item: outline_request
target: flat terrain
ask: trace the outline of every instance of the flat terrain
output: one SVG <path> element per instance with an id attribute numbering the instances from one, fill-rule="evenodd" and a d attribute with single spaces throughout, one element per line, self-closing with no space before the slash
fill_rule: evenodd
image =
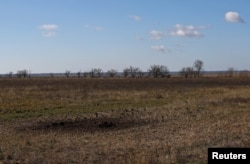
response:
<path id="1" fill-rule="evenodd" d="M 250 147 L 250 78 L 170 78 L 154 79 L 150 78 L 126 79 L 118 79 L 50 78 L 31 78 L 9 79 L 0 79 L 0 163 L 117 163 L 121 164 L 130 163 L 207 163 L 207 147 Z"/>

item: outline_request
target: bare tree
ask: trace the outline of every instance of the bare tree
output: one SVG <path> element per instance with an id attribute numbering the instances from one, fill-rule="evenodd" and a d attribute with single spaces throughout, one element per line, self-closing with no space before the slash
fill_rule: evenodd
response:
<path id="1" fill-rule="evenodd" d="M 160 74 L 160 70 L 158 66 L 156 65 L 152 65 L 149 69 L 148 71 L 150 76 L 154 76 L 152 77 L 157 78 Z"/>
<path id="2" fill-rule="evenodd" d="M 129 76 L 133 78 L 138 77 L 141 71 L 140 68 L 131 66 L 129 67 L 124 69 L 123 71 L 124 77 L 128 77 Z"/>
<path id="3" fill-rule="evenodd" d="M 180 75 L 186 78 L 188 78 L 188 74 L 186 70 L 186 67 L 184 67 L 180 70 L 179 74 L 180 72 Z"/>
<path id="4" fill-rule="evenodd" d="M 126 67 L 123 71 L 123 75 L 125 78 L 129 76 L 129 69 L 127 68 Z"/>
<path id="5" fill-rule="evenodd" d="M 113 77 L 117 74 L 117 70 L 114 69 L 110 69 L 107 73 L 109 77 Z"/>
<path id="6" fill-rule="evenodd" d="M 143 71 L 140 70 L 138 73 L 138 74 L 141 79 L 144 75 Z"/>
<path id="7" fill-rule="evenodd" d="M 153 65 L 149 68 L 148 72 L 149 70 L 149 75 L 155 77 L 153 78 L 164 77 L 168 77 L 169 75 L 169 71 L 167 67 L 168 66 L 160 65 Z"/>
<path id="8" fill-rule="evenodd" d="M 17 71 L 16 76 L 20 78 L 23 77 L 24 77 L 24 78 L 28 76 L 28 72 L 25 68 L 24 70 L 21 70 Z"/>
<path id="9" fill-rule="evenodd" d="M 81 71 L 77 72 L 78 79 L 79 78 L 81 77 Z"/>
<path id="10" fill-rule="evenodd" d="M 195 76 L 195 73 L 193 67 L 186 67 L 186 71 L 187 71 L 189 77 L 191 77 Z"/>
<path id="11" fill-rule="evenodd" d="M 102 69 L 100 68 L 92 68 L 90 72 L 89 71 L 90 77 L 94 78 L 95 77 L 101 77 L 102 73 Z"/>
<path id="12" fill-rule="evenodd" d="M 186 78 L 188 78 L 194 76 L 194 71 L 193 67 L 183 67 L 180 72 L 180 74 Z"/>
<path id="13" fill-rule="evenodd" d="M 64 74 L 68 79 L 69 77 L 71 72 L 72 71 L 66 70 Z"/>
<path id="14" fill-rule="evenodd" d="M 22 72 L 22 76 L 25 77 L 29 76 L 28 75 L 28 70 L 23 70 Z"/>
<path id="15" fill-rule="evenodd" d="M 201 73 L 201 69 L 202 70 L 204 65 L 203 61 L 197 59 L 194 63 L 194 68 L 198 77 L 200 77 Z"/>
<path id="16" fill-rule="evenodd" d="M 97 77 L 101 77 L 102 75 L 102 69 L 101 68 L 97 68 L 96 70 L 95 68 L 95 72 L 97 76 Z"/>
<path id="17" fill-rule="evenodd" d="M 138 76 L 139 76 L 140 71 L 141 72 L 140 68 L 136 67 L 129 66 L 131 67 L 129 67 L 130 71 L 131 77 L 134 78 Z"/>

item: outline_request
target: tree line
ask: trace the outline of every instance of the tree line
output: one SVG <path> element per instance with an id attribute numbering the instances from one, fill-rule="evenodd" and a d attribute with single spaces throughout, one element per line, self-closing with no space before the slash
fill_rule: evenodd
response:
<path id="1" fill-rule="evenodd" d="M 81 73 L 81 71 L 80 71 L 75 74 L 79 77 L 89 77 L 93 78 L 106 77 L 111 77 L 122 76 L 126 78 L 141 78 L 146 76 L 149 77 L 159 78 L 160 77 L 170 77 L 170 73 L 168 67 L 163 65 L 152 65 L 148 70 L 148 72 L 144 72 L 138 67 L 130 66 L 126 68 L 125 67 L 121 73 L 114 69 L 111 69 L 106 72 L 103 72 L 101 68 L 92 68 L 90 71 Z M 66 70 L 64 74 L 66 78 L 70 77 L 70 73 L 72 73 L 68 70 Z"/>
<path id="2" fill-rule="evenodd" d="M 167 66 L 163 65 L 151 65 L 147 71 L 148 72 L 144 72 L 138 67 L 131 66 L 124 68 L 122 72 L 119 72 L 115 69 L 111 69 L 106 72 L 103 72 L 101 68 L 93 68 L 89 71 L 85 72 L 80 71 L 74 74 L 74 76 L 81 77 L 89 77 L 93 78 L 108 77 L 114 77 L 121 76 L 127 78 L 139 78 L 143 77 L 164 78 L 170 78 L 171 76 L 170 72 Z M 182 67 L 179 73 L 180 76 L 185 78 L 200 77 L 202 76 L 202 72 L 204 69 L 204 62 L 198 59 L 194 61 L 193 66 Z M 30 78 L 31 76 L 31 71 L 29 70 L 24 69 L 22 70 L 18 70 L 15 75 L 13 72 L 6 73 L 6 77 L 13 78 L 11 77 L 26 78 Z M 231 67 L 227 69 L 227 77 L 233 77 L 235 72 L 235 68 Z M 73 75 L 70 70 L 66 70 L 63 75 L 67 78 L 68 78 Z M 240 75 L 240 76 L 247 75 L 248 72 L 244 71 L 242 71 Z M 55 77 L 54 73 L 47 74 L 51 77 Z"/>
<path id="3" fill-rule="evenodd" d="M 101 68 L 93 68 L 89 71 L 85 72 L 78 71 L 75 75 L 78 77 L 86 77 L 97 78 L 105 76 L 111 77 L 115 77 L 119 74 L 121 77 L 121 75 L 126 78 L 138 78 L 145 77 L 162 78 L 166 77 L 169 78 L 171 77 L 170 72 L 167 66 L 163 65 L 151 65 L 147 71 L 148 72 L 144 72 L 138 67 L 130 66 L 126 68 L 123 69 L 122 73 L 118 73 L 119 72 L 115 69 L 111 69 L 104 73 Z M 197 59 L 194 63 L 193 67 L 183 67 L 180 71 L 180 75 L 186 78 L 193 77 L 200 77 L 204 66 L 203 61 Z M 18 70 L 15 75 L 12 71 L 6 74 L 6 76 L 10 78 L 14 77 L 23 78 L 30 78 L 31 76 L 31 71 L 29 70 L 24 69 L 22 70 Z M 63 75 L 67 78 L 68 78 L 72 75 L 70 70 L 66 70 Z M 50 78 L 55 76 L 53 73 L 49 73 Z"/>

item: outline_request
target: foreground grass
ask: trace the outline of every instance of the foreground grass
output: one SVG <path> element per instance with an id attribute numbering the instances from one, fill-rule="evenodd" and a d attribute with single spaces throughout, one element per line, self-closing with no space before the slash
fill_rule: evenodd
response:
<path id="1" fill-rule="evenodd" d="M 122 163 L 206 163 L 208 147 L 250 147 L 250 79 L 237 78 L 233 79 L 212 78 L 190 79 L 72 79 L 62 79 L 4 79 L 0 80 L 1 91 L 0 96 L 0 161 L 7 163 Z"/>

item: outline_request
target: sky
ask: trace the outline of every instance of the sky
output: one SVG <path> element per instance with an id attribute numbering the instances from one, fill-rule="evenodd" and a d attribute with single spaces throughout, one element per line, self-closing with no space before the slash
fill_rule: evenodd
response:
<path id="1" fill-rule="evenodd" d="M 96 68 L 101 68 L 104 72 L 113 69 L 120 71 L 129 66 L 137 67 L 146 72 L 151 65 L 166 65 L 170 71 L 179 71 L 183 67 L 193 66 L 194 61 L 198 59 L 204 61 L 204 70 L 209 71 L 227 70 L 230 66 L 238 70 L 250 70 L 250 0 L 150 0 L 144 1 L 138 0 L 24 0 L 0 0 L 0 57 L 0 73 L 16 72 L 25 68 L 33 73 L 62 73 L 68 70 L 72 72 L 84 72 Z"/>

